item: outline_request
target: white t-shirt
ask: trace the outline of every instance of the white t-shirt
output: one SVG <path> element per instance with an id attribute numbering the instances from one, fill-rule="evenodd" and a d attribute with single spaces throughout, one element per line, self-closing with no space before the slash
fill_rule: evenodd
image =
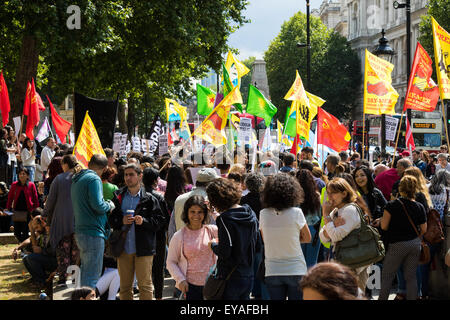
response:
<path id="1" fill-rule="evenodd" d="M 335 209 L 330 213 L 330 217 L 334 220 L 338 216 L 344 218 L 345 224 L 339 227 L 335 227 L 333 221 L 330 222 L 323 226 L 319 233 L 319 237 L 323 243 L 332 242 L 333 246 L 337 242 L 338 242 L 345 238 L 349 233 L 355 229 L 360 228 L 361 224 L 361 219 L 359 214 L 355 206 L 351 204 L 347 204 L 339 209 Z M 330 237 L 328 239 L 324 234 L 324 229 Z"/>
<path id="2" fill-rule="evenodd" d="M 260 230 L 262 231 L 264 242 L 266 276 L 282 276 L 305 275 L 307 271 L 306 261 L 302 252 L 300 240 L 300 231 L 306 224 L 306 220 L 301 209 L 296 207 L 291 207 L 278 212 L 273 208 L 266 208 L 260 211 Z"/>

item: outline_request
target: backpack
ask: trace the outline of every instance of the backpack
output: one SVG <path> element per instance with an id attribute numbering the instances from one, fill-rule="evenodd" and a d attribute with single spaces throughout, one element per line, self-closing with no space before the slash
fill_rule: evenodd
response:
<path id="1" fill-rule="evenodd" d="M 439 212 L 435 209 L 429 209 L 427 213 L 427 230 L 423 236 L 424 240 L 431 244 L 436 244 L 441 243 L 444 239 L 443 225 L 441 221 Z"/>

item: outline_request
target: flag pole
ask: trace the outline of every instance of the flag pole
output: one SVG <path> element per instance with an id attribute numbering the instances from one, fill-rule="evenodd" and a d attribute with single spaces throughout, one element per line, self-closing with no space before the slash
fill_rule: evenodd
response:
<path id="1" fill-rule="evenodd" d="M 442 113 L 444 124 L 444 125 L 446 132 L 446 136 L 447 146 L 448 146 L 450 142 L 449 141 L 448 128 L 446 119 L 444 109 L 443 99 L 441 99 L 441 107 Z"/>
<path id="2" fill-rule="evenodd" d="M 362 152 L 361 159 L 364 159 L 365 145 L 365 112 L 363 112 L 363 122 L 362 139 Z"/>
<path id="3" fill-rule="evenodd" d="M 400 132 L 402 123 L 402 120 L 404 115 L 404 111 L 403 109 L 401 116 L 400 122 L 398 128 L 397 136 L 395 145 L 394 150 L 393 158 L 391 164 L 391 168 L 393 168 L 393 166 L 395 158 L 395 154 L 397 149 L 399 137 Z"/>

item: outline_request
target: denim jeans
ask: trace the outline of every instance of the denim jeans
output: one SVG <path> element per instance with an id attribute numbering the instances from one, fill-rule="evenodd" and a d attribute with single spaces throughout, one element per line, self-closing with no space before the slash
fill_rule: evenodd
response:
<path id="1" fill-rule="evenodd" d="M 75 234 L 75 238 L 80 252 L 81 272 L 81 277 L 80 286 L 88 286 L 95 289 L 97 282 L 101 275 L 102 271 L 104 250 L 105 248 L 105 240 L 101 237 L 94 237 L 89 235 L 83 234 Z"/>
<path id="2" fill-rule="evenodd" d="M 305 258 L 306 263 L 308 269 L 316 264 L 317 264 L 318 257 L 321 244 L 320 239 L 317 239 L 316 243 L 314 245 L 312 242 L 317 232 L 315 228 L 311 225 L 308 225 L 311 235 L 311 239 L 312 239 L 311 243 L 301 244 L 302 251 Z"/>
<path id="3" fill-rule="evenodd" d="M 35 179 L 34 181 L 35 175 L 35 167 L 33 166 L 23 166 L 28 169 L 29 173 L 29 180 L 34 183 Z"/>
<path id="4" fill-rule="evenodd" d="M 56 270 L 57 266 L 56 257 L 54 256 L 49 256 L 39 253 L 31 253 L 23 257 L 23 262 L 26 268 L 31 275 L 33 280 L 41 284 L 45 284 L 47 277 L 47 273 L 50 273 Z"/>
<path id="5" fill-rule="evenodd" d="M 233 278 L 230 278 L 227 282 L 224 292 L 223 296 L 223 300 L 250 300 L 250 294 L 253 284 L 253 277 L 237 277 Z"/>
<path id="6" fill-rule="evenodd" d="M 299 284 L 302 277 L 300 274 L 295 276 L 270 276 L 266 277 L 266 282 L 267 288 L 270 294 L 271 300 L 286 300 L 287 297 L 290 300 L 302 300 L 303 298 L 302 292 Z"/>

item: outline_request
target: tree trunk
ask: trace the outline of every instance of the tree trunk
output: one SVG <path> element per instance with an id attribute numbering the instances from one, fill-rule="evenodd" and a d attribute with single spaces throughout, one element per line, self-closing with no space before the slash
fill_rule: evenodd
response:
<path id="1" fill-rule="evenodd" d="M 128 101 L 128 113 L 127 118 L 128 136 L 128 140 L 132 141 L 131 140 L 131 139 L 134 134 L 134 129 L 136 121 L 135 120 L 134 104 L 134 100 L 131 98 L 129 98 Z"/>
<path id="2" fill-rule="evenodd" d="M 127 105 L 123 102 L 119 102 L 118 116 L 119 126 L 119 130 L 122 134 L 126 134 L 128 133 L 128 129 L 126 119 L 126 113 Z"/>
<path id="3" fill-rule="evenodd" d="M 13 88 L 12 94 L 11 117 L 20 116 L 23 112 L 23 107 L 27 86 L 28 81 L 31 81 L 32 77 L 35 78 L 37 74 L 37 69 L 39 61 L 38 45 L 37 40 L 33 35 L 25 35 L 23 38 L 18 67 L 16 73 L 16 77 Z"/>

